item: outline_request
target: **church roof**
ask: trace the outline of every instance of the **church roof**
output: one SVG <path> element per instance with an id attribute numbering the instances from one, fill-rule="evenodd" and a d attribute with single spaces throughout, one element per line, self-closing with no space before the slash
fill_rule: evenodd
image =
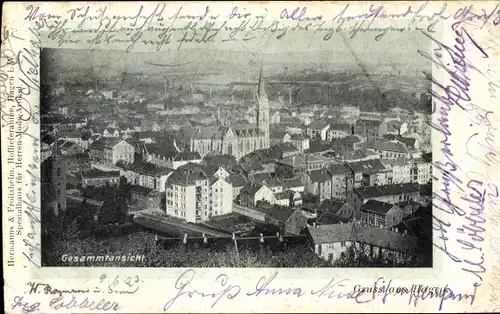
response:
<path id="1" fill-rule="evenodd" d="M 264 135 L 264 132 L 258 128 L 254 127 L 251 128 L 234 130 L 234 132 L 237 136 L 241 138 L 241 137 L 245 138 L 246 137 L 255 137 Z"/>

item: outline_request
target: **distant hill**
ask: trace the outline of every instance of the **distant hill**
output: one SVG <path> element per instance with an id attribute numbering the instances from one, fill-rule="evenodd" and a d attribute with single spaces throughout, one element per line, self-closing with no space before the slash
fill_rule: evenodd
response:
<path id="1" fill-rule="evenodd" d="M 266 75 L 281 73 L 296 73 L 308 69 L 312 69 L 316 71 L 335 71 L 376 72 L 382 69 L 396 69 L 404 73 L 414 73 L 424 71 L 413 59 L 404 64 L 390 64 L 390 50 L 384 64 L 371 62 L 370 51 L 361 52 L 356 55 L 331 51 L 319 51 L 257 54 L 252 52 L 214 49 L 186 49 L 179 51 L 153 52 L 135 52 L 127 53 L 123 51 L 109 50 L 43 49 L 42 54 L 42 75 L 52 79 L 75 80 L 88 79 L 92 76 L 102 78 L 116 78 L 124 72 L 151 75 L 181 76 L 187 79 L 196 79 L 201 76 L 222 74 L 236 76 L 246 79 L 251 79 L 257 77 L 259 65 L 262 60 Z M 367 60 L 362 62 L 358 60 Z"/>

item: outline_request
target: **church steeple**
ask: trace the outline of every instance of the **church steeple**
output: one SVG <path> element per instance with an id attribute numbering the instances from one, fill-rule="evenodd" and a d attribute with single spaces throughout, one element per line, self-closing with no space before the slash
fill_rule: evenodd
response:
<path id="1" fill-rule="evenodd" d="M 54 142 L 52 146 L 52 152 L 51 154 L 54 158 L 56 156 L 60 156 L 61 154 L 61 153 L 58 141 L 59 141 L 58 134 L 57 136 L 57 131 L 58 130 L 54 129 Z"/>
<path id="2" fill-rule="evenodd" d="M 269 125 L 270 121 L 269 112 L 269 104 L 265 89 L 263 74 L 263 67 L 261 63 L 257 93 L 258 94 L 257 107 L 257 128 L 261 130 L 264 135 L 262 143 L 261 148 L 269 148 Z"/>
<path id="3" fill-rule="evenodd" d="M 266 91 L 265 93 L 265 88 L 263 76 L 263 65 L 261 61 L 259 76 L 258 89 L 257 93 L 259 98 L 259 99 L 264 97 L 267 98 Z"/>

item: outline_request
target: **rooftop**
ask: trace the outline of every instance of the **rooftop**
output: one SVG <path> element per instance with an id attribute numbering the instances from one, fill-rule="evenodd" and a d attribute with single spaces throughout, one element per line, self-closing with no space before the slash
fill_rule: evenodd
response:
<path id="1" fill-rule="evenodd" d="M 372 212 L 378 214 L 385 215 L 389 210 L 395 206 L 396 205 L 388 203 L 371 199 L 373 200 L 370 200 L 366 203 L 361 206 L 361 210 Z"/>
<path id="2" fill-rule="evenodd" d="M 364 226 L 362 226 L 358 223 L 349 223 L 347 224 L 338 224 L 318 225 L 315 227 L 308 227 L 308 231 L 315 244 L 326 244 L 350 241 L 351 242 L 357 242 L 387 249 L 399 252 L 407 253 L 412 255 L 416 255 L 420 254 L 421 250 L 417 237 L 408 236 L 404 236 L 396 232 L 386 229 Z"/>
<path id="3" fill-rule="evenodd" d="M 96 169 L 92 169 L 81 173 L 82 178 L 88 179 L 97 178 L 103 178 L 116 177 L 120 177 L 120 171 L 103 171 Z"/>
<path id="4" fill-rule="evenodd" d="M 310 179 L 311 177 L 312 182 L 326 182 L 331 180 L 331 176 L 326 169 L 316 169 L 318 170 L 313 170 L 308 172 L 305 174 L 303 175 L 309 175 Z"/>
<path id="5" fill-rule="evenodd" d="M 389 151 L 399 153 L 409 153 L 409 151 L 406 146 L 406 145 L 398 141 L 387 141 L 376 139 L 378 140 L 375 140 L 359 144 L 360 147 L 385 151 Z"/>
<path id="6" fill-rule="evenodd" d="M 408 193 L 416 193 L 420 192 L 420 186 L 415 183 L 405 183 L 401 184 L 397 184 L 378 186 L 374 186 L 357 188 L 352 191 L 357 194 L 363 198 L 366 199 L 383 196 L 387 196 L 398 195 Z"/>
<path id="7" fill-rule="evenodd" d="M 354 172 L 371 173 L 375 173 L 385 171 L 386 169 L 379 159 L 371 159 L 369 160 L 362 161 L 356 162 L 347 162 L 348 167 Z"/>

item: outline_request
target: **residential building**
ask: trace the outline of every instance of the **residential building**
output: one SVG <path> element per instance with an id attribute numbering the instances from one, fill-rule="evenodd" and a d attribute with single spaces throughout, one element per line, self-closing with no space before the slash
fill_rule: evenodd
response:
<path id="1" fill-rule="evenodd" d="M 391 160 L 389 159 L 381 160 L 386 167 L 391 170 L 388 174 L 391 175 L 387 182 L 390 184 L 407 183 L 414 182 L 412 183 L 424 184 L 428 183 L 431 179 L 432 171 L 432 164 L 420 158 L 416 159 L 412 159 L 398 158 L 400 159 Z"/>
<path id="2" fill-rule="evenodd" d="M 205 211 L 202 220 L 206 220 L 207 217 L 223 215 L 228 214 L 232 212 L 233 192 L 232 185 L 226 180 L 227 176 L 223 173 L 224 169 L 220 168 L 223 171 L 218 171 L 211 179 L 209 182 L 210 186 L 210 196 L 209 212 Z"/>
<path id="3" fill-rule="evenodd" d="M 307 135 L 311 138 L 315 139 L 316 138 L 323 140 L 323 141 L 327 139 L 327 133 L 330 127 L 330 123 L 326 122 L 313 122 L 308 126 L 307 131 Z"/>
<path id="4" fill-rule="evenodd" d="M 388 184 L 410 183 L 412 180 L 413 169 L 412 165 L 411 160 L 404 158 L 399 158 L 397 159 L 382 159 L 381 161 L 384 166 L 389 170 L 388 175 Z"/>
<path id="5" fill-rule="evenodd" d="M 367 202 L 361 206 L 360 211 L 360 221 L 372 227 L 386 228 L 390 228 L 395 225 L 399 224 L 404 218 L 404 213 L 401 208 L 394 204 L 383 202 L 376 200 L 372 199 Z"/>
<path id="6" fill-rule="evenodd" d="M 231 184 L 227 182 L 223 171 L 216 171 L 213 176 L 208 176 L 200 165 L 189 163 L 175 170 L 167 180 L 166 189 L 166 213 L 168 215 L 183 219 L 189 222 L 208 221 L 213 215 L 222 215 L 232 212 L 233 190 Z"/>
<path id="7" fill-rule="evenodd" d="M 332 189 L 331 191 L 332 177 L 330 173 L 329 173 L 327 169 L 319 169 L 306 172 L 301 176 L 301 180 L 305 187 L 305 193 L 310 193 L 318 196 L 321 201 L 332 197 Z"/>
<path id="8" fill-rule="evenodd" d="M 299 154 L 295 156 L 281 160 L 276 161 L 276 173 L 283 178 L 287 178 L 298 177 L 303 173 L 307 171 L 320 169 L 328 167 L 332 162 L 332 160 L 326 157 L 322 156 L 318 154 L 305 153 L 303 154 Z"/>
<path id="9" fill-rule="evenodd" d="M 349 135 L 349 136 L 342 138 L 335 138 L 331 140 L 331 147 L 334 151 L 343 153 L 352 151 L 356 150 L 357 146 L 361 141 L 361 140 L 358 136 L 354 135 Z"/>
<path id="10" fill-rule="evenodd" d="M 285 131 L 273 130 L 270 134 L 270 142 L 271 146 L 274 145 L 289 141 L 290 139 L 290 134 Z"/>
<path id="11" fill-rule="evenodd" d="M 273 193 L 278 193 L 283 192 L 284 189 L 283 186 L 282 182 L 277 178 L 266 178 L 262 183 L 268 187 Z"/>
<path id="12" fill-rule="evenodd" d="M 317 225 L 313 227 L 307 227 L 307 233 L 316 254 L 326 260 L 333 262 L 340 258 L 341 256 L 350 246 L 355 245 L 357 249 L 365 252 L 370 258 L 374 258 L 389 254 L 394 254 L 397 262 L 404 262 L 410 258 L 421 255 L 421 247 L 417 238 L 406 235 L 402 235 L 391 230 L 365 226 L 362 226 L 357 222 L 345 224 Z"/>
<path id="13" fill-rule="evenodd" d="M 346 163 L 350 170 L 354 181 L 353 180 L 354 187 L 368 186 L 383 185 L 387 185 L 387 173 L 389 172 L 381 162 L 379 159 L 373 159 L 364 161 L 356 162 L 348 162 Z"/>
<path id="14" fill-rule="evenodd" d="M 290 196 L 288 193 L 284 192 L 277 192 L 279 193 L 274 193 L 274 202 L 273 204 L 281 206 L 286 207 L 290 206 L 291 202 L 290 201 Z"/>
<path id="15" fill-rule="evenodd" d="M 388 119 L 383 121 L 383 125 L 386 125 L 386 133 L 384 134 L 401 135 L 405 134 L 408 130 L 408 123 L 400 120 L 394 119 Z"/>
<path id="16" fill-rule="evenodd" d="M 266 222 L 273 224 L 280 228 L 285 235 L 296 235 L 300 234 L 303 229 L 307 226 L 307 218 L 302 214 L 300 210 L 279 206 L 274 206 L 266 209 L 266 217 L 265 215 Z"/>
<path id="17" fill-rule="evenodd" d="M 339 164 L 333 164 L 328 168 L 328 172 L 330 173 L 332 181 L 331 185 L 332 193 L 332 197 L 339 199 L 345 199 L 347 191 L 351 190 L 354 186 L 353 177 L 351 170 L 346 163 L 341 163 Z"/>
<path id="18" fill-rule="evenodd" d="M 96 187 L 108 185 L 113 186 L 120 186 L 120 171 L 103 171 L 96 169 L 92 169 L 81 173 L 81 180 L 82 188 L 89 186 L 96 186 Z"/>
<path id="19" fill-rule="evenodd" d="M 83 171 L 86 171 L 91 169 L 91 159 L 89 154 L 87 153 L 76 153 L 78 154 L 66 155 L 67 165 L 67 169 L 68 173 L 79 173 Z"/>
<path id="20" fill-rule="evenodd" d="M 363 137 L 368 140 L 369 140 L 381 137 L 387 133 L 387 124 L 383 123 L 381 119 L 375 118 L 372 119 L 365 118 L 357 120 L 355 128 L 355 134 Z"/>
<path id="21" fill-rule="evenodd" d="M 413 169 L 413 178 L 412 182 L 417 182 L 422 185 L 425 184 L 429 183 L 432 179 L 432 162 L 429 162 L 421 158 L 416 158 L 418 159 L 412 159 Z M 415 174 L 415 169 L 416 171 L 416 177 Z"/>
<path id="22" fill-rule="evenodd" d="M 358 147 L 372 150 L 379 154 L 379 158 L 384 159 L 411 158 L 411 152 L 406 146 L 406 145 L 398 141 L 387 141 L 379 139 L 358 144 Z"/>
<path id="23" fill-rule="evenodd" d="M 289 158 L 293 156 L 298 155 L 299 153 L 298 149 L 290 142 L 286 142 L 278 144 L 277 144 L 269 148 L 269 154 L 273 156 L 279 156 L 279 158 L 277 159 Z"/>
<path id="24" fill-rule="evenodd" d="M 168 168 L 156 165 L 152 163 L 146 162 L 139 160 L 137 160 L 131 163 L 118 162 L 116 165 L 120 170 L 122 174 L 127 180 L 127 182 L 132 184 L 157 190 L 161 192 L 165 191 L 166 184 L 168 177 L 173 173 L 173 169 Z"/>
<path id="25" fill-rule="evenodd" d="M 420 185 L 413 183 L 407 183 L 403 184 L 398 184 L 379 186 L 375 186 L 355 188 L 347 193 L 347 201 L 354 207 L 358 209 L 367 202 L 372 199 L 393 204 L 403 201 L 409 200 L 418 201 L 420 200 Z"/>
<path id="26" fill-rule="evenodd" d="M 286 132 L 290 134 L 290 135 L 297 134 L 295 135 L 300 135 L 306 133 L 303 126 L 298 125 L 300 126 L 289 124 L 291 125 L 286 125 L 285 128 Z"/>
<path id="27" fill-rule="evenodd" d="M 252 207 L 256 206 L 258 201 L 266 201 L 270 204 L 274 204 L 275 202 L 274 194 L 267 186 L 263 185 L 247 184 L 240 191 L 240 204 L 244 206 Z"/>
<path id="28" fill-rule="evenodd" d="M 120 131 L 117 129 L 109 127 L 109 128 L 104 129 L 102 133 L 102 136 L 108 138 L 119 138 L 120 136 Z"/>
<path id="29" fill-rule="evenodd" d="M 337 224 L 346 223 L 350 222 L 350 219 L 337 215 L 329 211 L 327 211 L 320 215 L 318 213 L 318 217 L 315 222 L 316 225 L 326 225 Z"/>
<path id="30" fill-rule="evenodd" d="M 292 134 L 289 139 L 288 142 L 289 142 L 301 153 L 305 152 L 305 151 L 309 150 L 310 146 L 310 140 L 309 136 L 300 134 Z"/>
<path id="31" fill-rule="evenodd" d="M 405 137 L 398 135 L 386 134 L 388 135 L 384 135 L 383 139 L 390 141 L 398 141 L 406 145 L 406 147 L 410 150 L 419 150 L 420 148 L 420 142 L 418 138 L 414 137 Z"/>
<path id="32" fill-rule="evenodd" d="M 135 150 L 133 146 L 124 140 L 119 139 L 115 138 L 101 138 L 90 145 L 89 149 L 91 158 L 96 161 L 105 164 L 111 165 L 115 165 L 119 161 L 123 161 L 127 163 L 132 163 L 134 160 L 134 156 Z"/>
<path id="33" fill-rule="evenodd" d="M 344 138 L 350 135 L 352 135 L 353 131 L 351 126 L 347 123 L 332 123 L 329 128 L 327 132 L 327 135 L 326 140 L 330 141 L 334 139 L 339 139 Z"/>
<path id="34" fill-rule="evenodd" d="M 293 191 L 299 193 L 303 193 L 305 190 L 304 184 L 301 182 L 299 178 L 291 178 L 289 179 L 283 179 L 283 185 L 284 189 Z"/>

